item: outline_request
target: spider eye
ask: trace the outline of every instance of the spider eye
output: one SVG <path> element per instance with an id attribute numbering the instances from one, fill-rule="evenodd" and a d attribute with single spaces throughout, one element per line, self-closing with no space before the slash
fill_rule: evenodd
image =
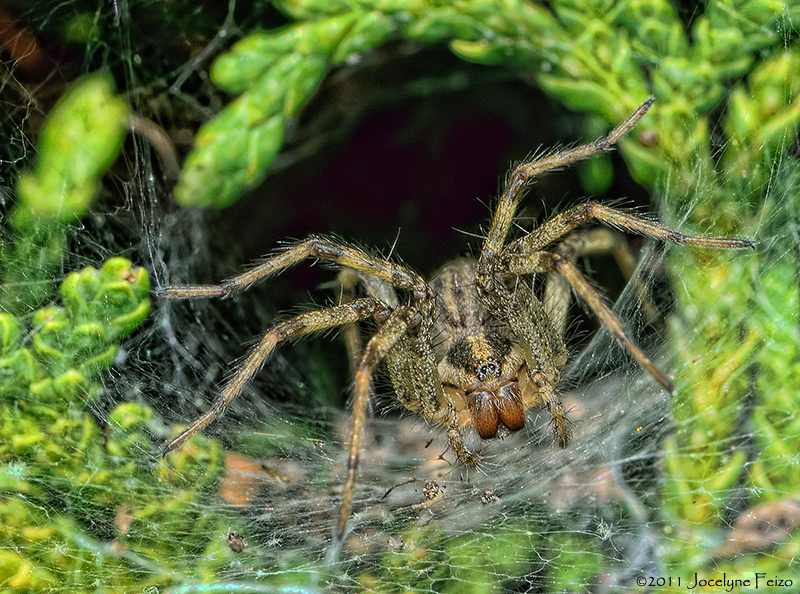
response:
<path id="1" fill-rule="evenodd" d="M 474 373 L 480 381 L 484 381 L 488 377 L 497 377 L 501 376 L 502 366 L 499 362 L 494 362 L 493 358 L 489 357 L 485 363 L 474 368 Z"/>

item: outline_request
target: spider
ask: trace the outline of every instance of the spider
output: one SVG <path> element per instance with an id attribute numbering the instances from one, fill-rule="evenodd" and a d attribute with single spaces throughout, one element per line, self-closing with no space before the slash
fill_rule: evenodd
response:
<path id="1" fill-rule="evenodd" d="M 207 411 L 164 447 L 164 455 L 178 448 L 220 415 L 253 377 L 280 342 L 342 326 L 354 361 L 354 386 L 346 478 L 334 538 L 339 545 L 346 536 L 358 468 L 371 380 L 379 363 L 385 362 L 399 404 L 429 422 L 445 428 L 450 448 L 463 466 L 474 467 L 481 459 L 480 449 L 469 447 L 467 436 L 479 443 L 523 428 L 528 408 L 544 404 L 549 411 L 555 436 L 563 448 L 570 440 L 570 426 L 556 390 L 568 357 L 564 337 L 571 290 L 584 300 L 614 337 L 659 384 L 673 394 L 672 383 L 631 339 L 618 318 L 577 269 L 574 262 L 581 256 L 618 250 L 622 241 L 618 234 L 603 228 L 570 234 L 576 227 L 592 221 L 663 241 L 713 248 L 739 249 L 753 247 L 752 240 L 686 234 L 660 224 L 593 202 L 582 203 L 556 215 L 516 240 L 509 237 L 517 208 L 531 180 L 542 173 L 610 150 L 649 110 L 655 99 L 649 98 L 604 138 L 575 148 L 555 151 L 517 165 L 508 176 L 478 258 L 465 258 L 446 264 L 429 282 L 409 268 L 344 242 L 315 235 L 276 252 L 251 269 L 218 285 L 165 287 L 161 294 L 177 299 L 229 297 L 306 259 L 321 260 L 341 268 L 342 299 L 338 304 L 304 313 L 276 324 L 259 340 Z M 352 332 L 358 322 L 372 319 L 378 328 L 363 348 Z M 546 274 L 543 294 L 531 290 L 532 275 Z"/>

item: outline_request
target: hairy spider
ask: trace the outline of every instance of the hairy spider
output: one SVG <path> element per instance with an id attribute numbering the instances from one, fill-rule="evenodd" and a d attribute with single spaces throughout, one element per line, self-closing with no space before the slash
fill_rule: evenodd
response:
<path id="1" fill-rule="evenodd" d="M 228 297 L 307 258 L 339 265 L 344 298 L 338 305 L 304 313 L 273 326 L 248 355 L 207 412 L 165 446 L 164 454 L 176 449 L 220 415 L 256 373 L 280 342 L 331 328 L 343 327 L 353 359 L 355 380 L 347 472 L 335 535 L 335 546 L 340 545 L 346 533 L 357 474 L 371 379 L 378 364 L 385 361 L 398 400 L 405 408 L 446 429 L 449 444 L 461 464 L 475 466 L 481 453 L 466 446 L 465 435 L 472 430 L 483 440 L 523 428 L 527 409 L 544 403 L 552 417 L 553 430 L 561 446 L 567 446 L 571 430 L 555 389 L 567 360 L 564 332 L 571 289 L 577 293 L 619 342 L 667 391 L 674 392 L 670 381 L 629 337 L 620 321 L 573 264 L 581 256 L 603 252 L 620 252 L 621 238 L 605 228 L 567 235 L 580 225 L 594 220 L 619 229 L 664 241 L 714 248 L 742 249 L 754 246 L 751 240 L 688 235 L 660 224 L 592 202 L 584 203 L 557 214 L 517 240 L 508 238 L 517 209 L 528 183 L 538 174 L 608 151 L 646 114 L 654 101 L 651 97 L 607 136 L 587 145 L 550 153 L 514 167 L 506 181 L 478 259 L 460 259 L 445 265 L 429 282 L 410 269 L 337 240 L 314 235 L 277 252 L 253 268 L 216 286 L 166 286 L 161 294 L 174 298 Z M 357 322 L 369 319 L 375 320 L 378 328 L 363 348 L 353 331 Z M 544 293 L 540 299 L 530 286 L 532 274 L 546 274 Z"/>

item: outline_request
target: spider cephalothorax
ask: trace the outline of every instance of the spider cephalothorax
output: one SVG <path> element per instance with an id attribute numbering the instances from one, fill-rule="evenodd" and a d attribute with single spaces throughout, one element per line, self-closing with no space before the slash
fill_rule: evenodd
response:
<path id="1" fill-rule="evenodd" d="M 438 273 L 431 282 L 437 296 L 437 311 L 435 333 L 439 341 L 436 348 L 437 368 L 447 400 L 454 406 L 459 419 L 459 426 L 472 425 L 482 439 L 494 438 L 501 426 L 513 431 L 524 427 L 526 409 L 541 401 L 529 394 L 524 398 L 520 386 L 520 372 L 525 380 L 523 352 L 513 334 L 493 317 L 480 300 L 475 284 L 475 260 L 463 259 L 449 264 Z"/>
<path id="2" fill-rule="evenodd" d="M 619 320 L 574 265 L 581 256 L 611 252 L 621 264 L 631 259 L 621 235 L 603 228 L 572 233 L 577 226 L 594 221 L 663 241 L 714 248 L 738 249 L 754 246 L 749 240 L 689 235 L 640 217 L 592 202 L 580 204 L 548 219 L 532 231 L 512 241 L 509 236 L 519 204 L 531 179 L 544 172 L 610 150 L 647 112 L 654 101 L 650 98 L 605 138 L 572 149 L 554 152 L 516 166 L 508 177 L 478 258 L 447 263 L 429 283 L 413 270 L 340 241 L 314 236 L 275 253 L 253 268 L 217 286 L 167 286 L 161 293 L 176 298 L 227 297 L 306 259 L 322 260 L 341 267 L 342 301 L 337 305 L 304 313 L 273 326 L 257 344 L 208 410 L 165 447 L 165 454 L 177 448 L 220 415 L 253 376 L 280 342 L 331 328 L 343 327 L 355 374 L 348 466 L 333 548 L 337 549 L 345 536 L 354 491 L 371 380 L 378 363 L 386 362 L 398 402 L 405 408 L 446 429 L 450 447 L 463 465 L 475 466 L 481 454 L 465 445 L 465 432 L 473 430 L 485 440 L 525 426 L 525 410 L 544 403 L 552 416 L 553 428 L 561 447 L 571 438 L 566 415 L 557 395 L 557 384 L 568 357 L 563 337 L 571 291 L 583 299 L 617 340 L 667 391 L 674 391 L 671 382 L 630 338 Z M 362 348 L 357 322 L 372 319 L 377 329 Z M 532 291 L 532 276 L 545 279 L 541 292 Z"/>

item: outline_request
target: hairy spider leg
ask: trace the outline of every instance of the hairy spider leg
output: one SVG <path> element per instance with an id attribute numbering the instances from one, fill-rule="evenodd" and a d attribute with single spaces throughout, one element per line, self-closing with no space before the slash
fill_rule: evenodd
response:
<path id="1" fill-rule="evenodd" d="M 217 285 L 170 285 L 160 291 L 161 295 L 178 299 L 217 297 L 227 297 L 244 290 L 261 280 L 284 270 L 308 258 L 316 258 L 358 270 L 382 279 L 402 289 L 408 289 L 417 300 L 432 300 L 431 290 L 422 278 L 412 271 L 391 262 L 371 256 L 359 248 L 335 242 L 323 237 L 313 236 L 273 255 L 254 267 Z M 279 341 L 315 331 L 345 325 L 377 314 L 363 312 L 363 317 L 348 315 L 365 306 L 349 303 L 340 306 L 305 314 L 276 326 L 263 337 L 225 387 L 211 408 L 164 448 L 164 455 L 178 448 L 205 426 L 220 415 L 258 370 Z M 371 304 L 387 309 L 386 303 L 372 298 Z"/>
<path id="2" fill-rule="evenodd" d="M 333 241 L 323 237 L 313 236 L 275 254 L 253 268 L 218 285 L 200 285 L 192 286 L 170 285 L 161 290 L 161 295 L 179 299 L 216 297 L 228 297 L 251 286 L 262 279 L 280 272 L 308 258 L 321 259 L 357 270 L 384 280 L 399 288 L 408 289 L 417 301 L 433 303 L 432 293 L 427 284 L 418 274 L 392 262 L 372 256 L 358 248 Z M 178 448 L 205 426 L 220 415 L 259 369 L 278 342 L 304 334 L 347 324 L 376 315 L 389 307 L 378 299 L 369 299 L 304 314 L 275 326 L 251 352 L 240 369 L 236 372 L 207 412 L 197 419 L 182 433 L 164 447 L 164 455 Z M 375 311 L 368 313 L 371 308 L 366 304 L 371 304 Z"/>
<path id="3" fill-rule="evenodd" d="M 571 149 L 554 152 L 532 161 L 521 163 L 510 174 L 500 198 L 479 260 L 479 268 L 486 273 L 490 272 L 493 259 L 503 248 L 519 203 L 529 182 L 539 174 L 612 150 L 615 144 L 638 123 L 656 100 L 651 96 L 643 103 L 623 122 L 615 128 L 606 136 L 591 143 Z"/>
<path id="4" fill-rule="evenodd" d="M 634 256 L 621 233 L 605 228 L 598 228 L 568 235 L 553 250 L 575 264 L 579 258 L 596 255 L 611 254 L 626 281 L 630 282 L 645 314 L 647 321 L 652 323 L 658 318 L 658 312 L 644 283 L 635 275 L 636 265 Z M 562 275 L 547 275 L 543 298 L 543 303 L 554 328 L 559 335 L 565 335 L 571 294 L 570 285 Z"/>
<path id="5" fill-rule="evenodd" d="M 557 272 L 574 288 L 617 339 L 652 376 L 670 392 L 675 391 L 672 383 L 628 336 L 618 318 L 613 314 L 604 301 L 568 259 L 556 253 L 541 251 L 546 247 L 582 224 L 594 220 L 634 233 L 673 243 L 694 245 L 711 248 L 734 249 L 753 248 L 753 240 L 686 234 L 666 226 L 592 202 L 578 205 L 552 217 L 532 232 L 508 245 L 499 258 L 501 262 L 500 268 L 504 268 L 513 275 L 530 274 L 540 272 Z"/>
<path id="6" fill-rule="evenodd" d="M 363 344 L 358 324 L 353 322 L 342 327 L 341 334 L 345 347 L 351 372 L 349 377 L 355 378 L 356 373 L 361 354 L 362 354 Z M 339 303 L 349 302 L 356 299 L 356 288 L 359 282 L 358 274 L 352 269 L 345 268 L 338 273 L 337 296 Z"/>
<path id="7" fill-rule="evenodd" d="M 595 291 L 578 270 L 568 259 L 558 254 L 544 251 L 540 251 L 529 255 L 511 257 L 507 262 L 509 272 L 516 275 L 523 275 L 537 273 L 557 273 L 564 277 L 571 287 L 579 294 L 592 310 L 626 350 L 670 393 L 674 393 L 674 387 L 672 383 L 633 341 L 626 332 L 622 323 L 613 313 L 600 295 Z"/>
<path id="8" fill-rule="evenodd" d="M 395 310 L 400 305 L 399 300 L 393 286 L 385 281 L 368 275 L 360 275 L 355 269 L 345 268 L 339 272 L 335 289 L 338 302 L 343 303 L 356 299 L 358 286 L 363 285 L 368 296 L 379 299 Z M 348 324 L 343 327 L 341 332 L 346 350 L 351 372 L 350 377 L 355 378 L 357 366 L 363 351 L 363 343 L 358 324 Z"/>
<path id="9" fill-rule="evenodd" d="M 401 338 L 412 328 L 418 326 L 422 318 L 415 309 L 403 306 L 393 311 L 369 341 L 364 349 L 356 368 L 352 415 L 351 420 L 347 473 L 336 531 L 336 542 L 332 550 L 338 549 L 345 537 L 354 493 L 362 443 L 364 426 L 372 376 L 376 367 Z"/>
<path id="10" fill-rule="evenodd" d="M 504 251 L 504 255 L 525 255 L 541 250 L 580 225 L 595 220 L 616 228 L 662 241 L 680 244 L 696 245 L 701 247 L 727 249 L 745 249 L 754 247 L 754 242 L 750 239 L 745 239 L 686 234 L 661 224 L 605 206 L 596 202 L 587 202 L 575 206 L 550 218 L 532 232 L 509 244 Z"/>
<path id="11" fill-rule="evenodd" d="M 182 446 L 193 436 L 222 414 L 229 405 L 258 371 L 280 342 L 293 339 L 306 334 L 317 332 L 370 318 L 379 318 L 391 314 L 391 309 L 384 303 L 379 300 L 367 297 L 341 305 L 301 314 L 291 319 L 277 324 L 263 336 L 261 340 L 251 351 L 207 411 L 190 424 L 187 428 L 165 446 L 162 453 L 164 456 Z"/>
<path id="12" fill-rule="evenodd" d="M 322 260 L 357 270 L 384 280 L 398 288 L 411 291 L 416 300 L 431 299 L 432 295 L 429 287 L 418 274 L 402 266 L 381 258 L 377 258 L 356 247 L 318 236 L 312 236 L 276 253 L 250 269 L 217 285 L 201 285 L 189 286 L 173 285 L 165 287 L 160 291 L 160 295 L 182 299 L 189 298 L 228 297 L 236 293 L 247 289 L 254 284 L 268 277 L 278 273 L 308 258 Z"/>

